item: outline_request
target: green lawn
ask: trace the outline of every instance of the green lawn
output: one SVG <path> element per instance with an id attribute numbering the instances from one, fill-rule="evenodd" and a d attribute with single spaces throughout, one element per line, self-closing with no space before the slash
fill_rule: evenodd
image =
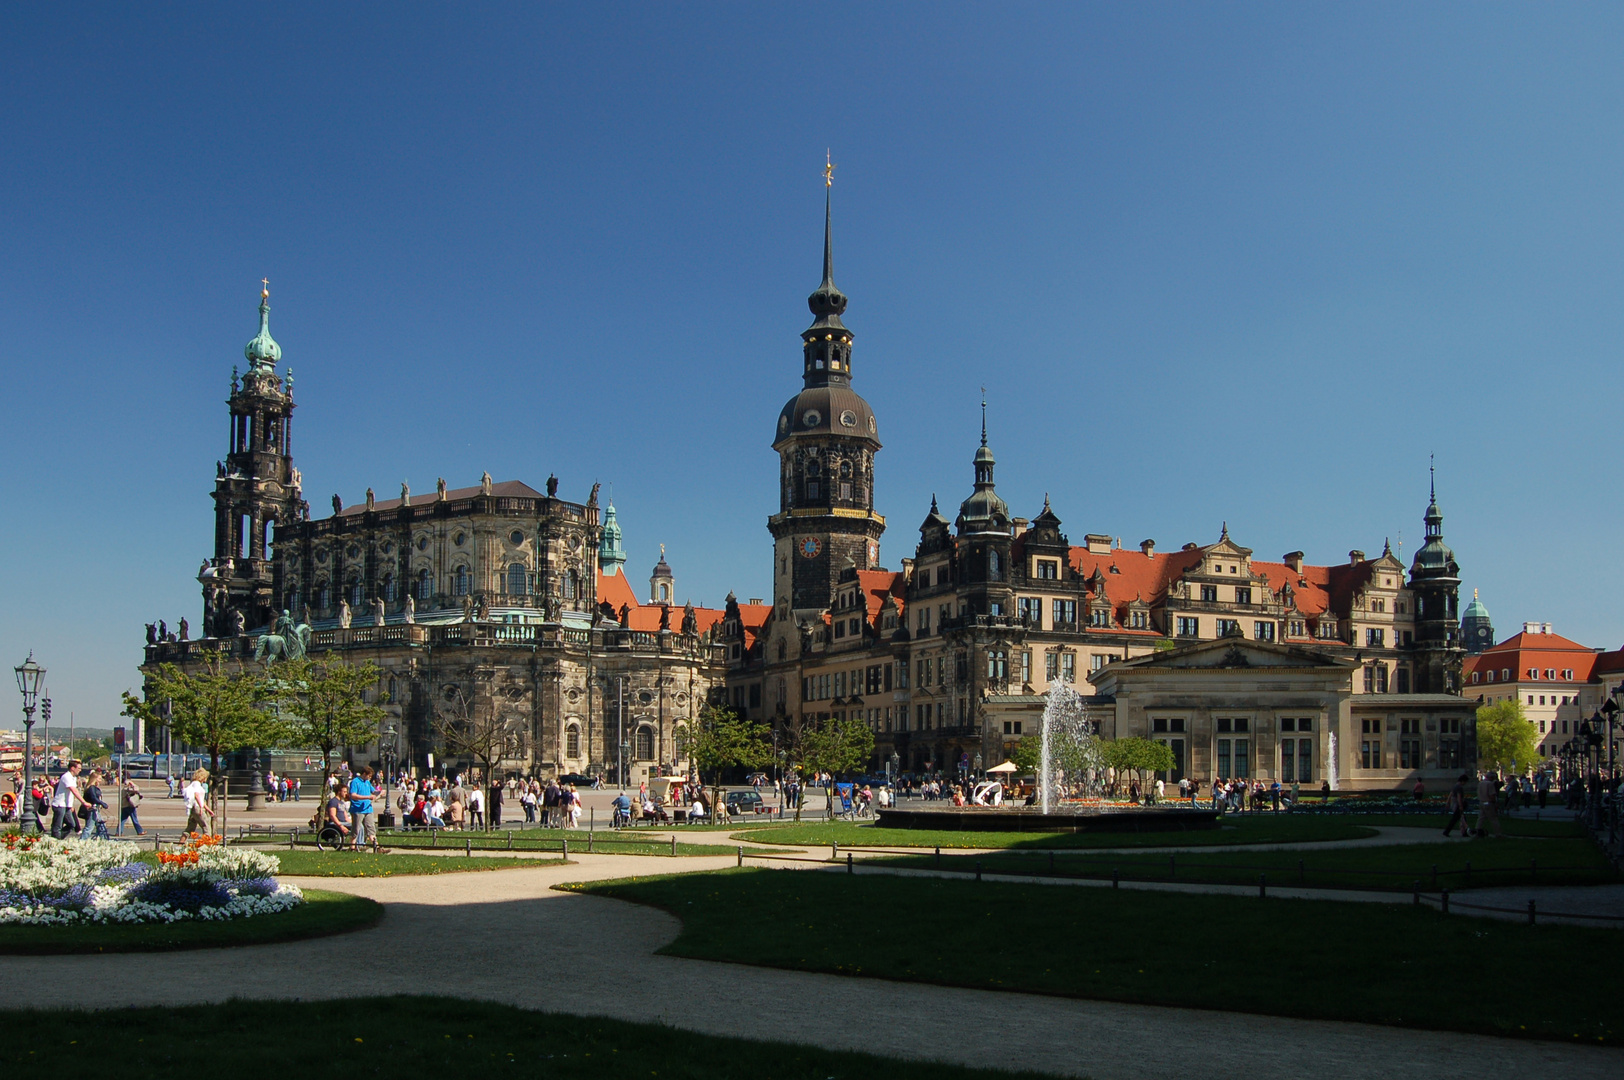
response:
<path id="1" fill-rule="evenodd" d="M 268 944 L 348 932 L 373 925 L 383 916 L 383 905 L 366 898 L 318 890 L 305 890 L 306 903 L 283 913 L 217 922 L 182 922 L 167 924 L 40 927 L 11 925 L 0 926 L 0 954 L 42 954 L 155 951 Z"/>
<path id="2" fill-rule="evenodd" d="M 685 957 L 943 984 L 1133 1002 L 1510 1035 L 1618 1043 L 1624 1033 L 1624 1000 L 1582 979 L 1541 979 L 1539 994 L 1480 994 L 1470 988 L 1503 985 L 1506 971 L 1543 971 L 1554 957 L 1583 957 L 1585 971 L 1614 972 L 1624 960 L 1624 934 L 1616 930 L 1500 922 L 1402 905 L 1216 896 L 1010 883 L 745 868 L 714 873 L 583 884 L 568 888 L 657 906 L 682 918 L 683 932 L 664 952 Z"/>
<path id="3" fill-rule="evenodd" d="M 132 1009 L 78 1014 L 61 1010 L 0 1013 L 14 1031 L 50 1032 L 49 1036 L 6 1039 L 0 1049 L 0 1059 L 18 1076 L 82 1070 L 89 1062 L 108 1063 L 122 1080 L 167 1080 L 196 1071 L 206 1061 L 210 1075 L 256 1075 L 269 1069 L 280 1074 L 327 1076 L 406 1072 L 410 1075 L 486 1075 L 605 1080 L 827 1080 L 1012 1080 L 1039 1074 L 981 1070 L 825 1050 L 807 1046 L 691 1034 L 663 1026 L 528 1011 L 495 1003 L 462 1001 L 454 996 L 410 997 L 348 998 L 341 1003 L 233 1001 L 222 1005 Z"/>
<path id="4" fill-rule="evenodd" d="M 670 855 L 674 853 L 670 841 L 626 830 L 570 831 L 537 829 L 507 832 L 466 832 L 442 833 L 437 836 L 422 832 L 390 833 L 379 837 L 380 844 L 391 849 L 428 848 L 452 850 L 497 851 L 560 853 L 567 838 L 571 854 L 590 852 L 637 855 Z M 737 846 L 679 841 L 674 847 L 677 856 L 731 855 Z"/>
<path id="5" fill-rule="evenodd" d="M 432 855 L 391 852 L 382 854 L 343 852 L 323 852 L 312 849 L 271 851 L 281 860 L 280 876 L 350 877 L 377 877 L 442 874 L 475 871 L 505 870 L 529 867 L 564 865 L 566 860 L 559 858 L 528 858 L 493 856 Z"/>
<path id="6" fill-rule="evenodd" d="M 1450 815 L 1441 811 L 1434 813 L 1303 815 L 1306 819 L 1378 826 L 1428 828 L 1441 832 Z M 1501 817 L 1502 831 L 1509 836 L 1569 837 L 1585 835 L 1583 826 L 1573 818 L 1552 815 L 1539 819 Z M 1469 825 L 1475 824 L 1476 813 L 1467 815 L 1466 820 Z"/>
<path id="7" fill-rule="evenodd" d="M 1115 870 L 1123 880 L 1193 882 L 1256 885 L 1263 876 L 1273 885 L 1410 891 L 1418 880 L 1425 891 L 1520 884 L 1598 884 L 1619 880 L 1600 848 L 1587 839 L 1546 839 L 1510 838 L 1503 840 L 1442 840 L 1413 844 L 1308 850 L 1266 850 L 1243 852 L 1181 852 L 1174 856 L 1131 852 L 1108 853 L 1013 851 L 976 855 L 944 853 L 939 859 L 929 854 L 880 858 L 882 864 L 974 873 L 979 863 L 984 872 L 1109 879 Z"/>
<path id="8" fill-rule="evenodd" d="M 738 832 L 732 838 L 779 844 L 945 848 L 1119 848 L 1305 842 L 1353 839 L 1377 835 L 1370 827 L 1333 818 L 1264 814 L 1252 816 L 1230 816 L 1220 829 L 1158 833 L 1055 833 L 948 831 L 881 828 L 875 825 L 846 822 L 812 823 Z"/>

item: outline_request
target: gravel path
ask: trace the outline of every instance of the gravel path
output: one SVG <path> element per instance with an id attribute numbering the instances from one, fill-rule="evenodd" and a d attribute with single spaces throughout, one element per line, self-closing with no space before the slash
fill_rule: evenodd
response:
<path id="1" fill-rule="evenodd" d="M 1556 1074 L 1570 1080 L 1624 1075 L 1624 1051 L 1479 1036 L 981 991 L 712 963 L 654 955 L 678 933 L 679 922 L 663 912 L 619 901 L 549 891 L 554 883 L 733 865 L 733 859 L 689 858 L 671 862 L 593 854 L 570 866 L 388 879 L 303 879 L 300 884 L 367 895 L 389 905 L 378 927 L 341 937 L 269 946 L 142 956 L 0 957 L 0 975 L 13 984 L 72 986 L 76 1001 L 89 1008 L 217 1002 L 233 997 L 314 999 L 423 991 L 425 977 L 464 996 L 538 1009 L 661 1022 L 689 1030 L 994 1067 L 1019 1066 L 1101 1080 L 1137 1080 L 1149 1066 L 1172 1075 L 1200 1075 L 1218 1061 L 1240 1062 L 1255 1080 L 1298 1080 L 1305 1075 L 1392 1076 L 1419 1072 L 1439 1080 L 1476 1080 L 1486 1067 L 1516 1075 Z M 567 973 L 568 990 L 561 990 L 557 972 Z"/>

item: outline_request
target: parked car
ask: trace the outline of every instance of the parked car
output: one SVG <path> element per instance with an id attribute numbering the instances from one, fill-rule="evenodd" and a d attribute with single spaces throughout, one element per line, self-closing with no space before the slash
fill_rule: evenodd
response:
<path id="1" fill-rule="evenodd" d="M 562 775 L 558 777 L 559 784 L 574 785 L 578 787 L 591 787 L 594 782 L 594 777 L 586 774 L 574 773 Z"/>
<path id="2" fill-rule="evenodd" d="M 731 791 L 725 796 L 724 803 L 730 815 L 765 813 L 769 812 L 770 808 L 765 803 L 759 794 L 753 790 Z"/>

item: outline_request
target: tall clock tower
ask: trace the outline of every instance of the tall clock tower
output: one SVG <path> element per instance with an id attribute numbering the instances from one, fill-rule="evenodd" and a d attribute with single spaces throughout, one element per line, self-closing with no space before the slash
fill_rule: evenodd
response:
<path id="1" fill-rule="evenodd" d="M 868 403 L 852 389 L 852 334 L 841 321 L 848 299 L 833 283 L 829 189 L 830 171 L 826 170 L 826 211 L 823 280 L 807 301 L 815 321 L 803 333 L 803 389 L 784 406 L 777 420 L 773 448 L 780 455 L 780 511 L 769 518 L 768 527 L 775 540 L 774 590 L 775 618 L 781 626 L 818 622 L 831 605 L 835 585 L 846 568 L 869 569 L 879 564 L 879 542 L 886 522 L 873 509 L 874 454 L 881 448 L 875 416 Z"/>

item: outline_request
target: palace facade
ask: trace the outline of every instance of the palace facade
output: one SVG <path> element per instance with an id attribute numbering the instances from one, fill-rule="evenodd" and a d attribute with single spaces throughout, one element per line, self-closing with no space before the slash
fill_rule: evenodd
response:
<path id="1" fill-rule="evenodd" d="M 1178 764 L 1171 777 L 1261 777 L 1345 787 L 1407 787 L 1417 777 L 1441 784 L 1472 758 L 1472 706 L 1460 696 L 1463 649 L 1458 612 L 1459 568 L 1444 538 L 1435 492 L 1424 513 L 1425 541 L 1407 570 L 1387 545 L 1375 558 L 1353 549 L 1344 563 L 1314 566 L 1298 550 L 1266 562 L 1221 529 L 1216 541 L 1161 551 L 1152 539 L 1127 549 L 1110 535 L 1090 533 L 1074 546 L 1048 499 L 1033 518 L 1016 517 L 998 493 L 985 423 L 970 462 L 970 489 L 951 521 L 933 498 L 912 553 L 894 570 L 879 566 L 879 541 L 887 525 L 871 500 L 879 441 L 876 413 L 853 388 L 853 333 L 842 320 L 849 301 L 834 282 L 828 204 L 822 282 L 807 300 L 814 321 L 802 334 L 802 387 L 777 416 L 772 448 L 779 456 L 780 510 L 767 521 L 773 541 L 772 604 L 729 602 L 719 633 L 727 654 L 729 700 L 736 709 L 785 729 L 830 718 L 864 720 L 876 735 L 874 770 L 972 772 L 999 763 L 1036 724 L 1049 686 L 1071 683 L 1086 692 L 1091 717 L 1105 736 L 1142 735 L 1168 741 Z"/>

